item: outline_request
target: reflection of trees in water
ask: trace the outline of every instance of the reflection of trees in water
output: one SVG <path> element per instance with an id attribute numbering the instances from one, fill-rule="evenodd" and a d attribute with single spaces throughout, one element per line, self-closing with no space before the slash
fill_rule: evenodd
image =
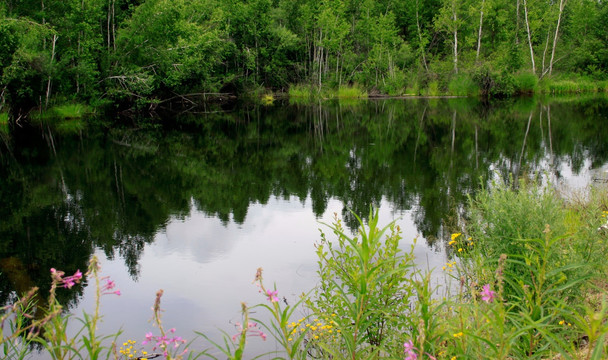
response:
<path id="1" fill-rule="evenodd" d="M 605 163 L 608 156 L 605 141 L 607 131 L 598 119 L 605 119 L 608 107 L 601 101 L 579 104 L 541 103 L 529 100 L 489 106 L 470 100 L 385 100 L 347 105 L 336 104 L 235 110 L 229 114 L 189 115 L 168 122 L 165 131 L 115 130 L 105 133 L 90 130 L 86 135 L 74 136 L 55 134 L 52 140 L 56 154 L 49 150 L 48 131 L 42 137 L 37 129 L 22 133 L 11 150 L 2 152 L 0 195 L 6 205 L 0 209 L 0 258 L 20 258 L 33 285 L 48 283 L 48 267 L 59 267 L 68 272 L 83 269 L 95 248 L 101 248 L 110 259 L 117 254 L 124 258 L 131 276 L 137 277 L 139 257 L 145 246 L 170 219 L 188 216 L 193 202 L 197 209 L 224 222 L 244 223 L 251 203 L 266 204 L 271 197 L 286 198 L 294 196 L 303 202 L 310 198 L 315 216 L 322 216 L 331 198 L 343 201 L 343 222 L 353 230 L 358 224 L 347 208 L 365 216 L 385 198 L 397 211 L 415 209 L 414 220 L 420 233 L 430 241 L 439 234 L 446 217 L 454 213 L 479 186 L 492 176 L 489 169 L 493 168 L 504 177 L 536 170 L 550 157 L 554 164 L 569 162 L 575 171 L 581 171 L 585 158 L 596 165 Z M 2 271 L 0 285 L 2 302 L 19 286 Z"/>

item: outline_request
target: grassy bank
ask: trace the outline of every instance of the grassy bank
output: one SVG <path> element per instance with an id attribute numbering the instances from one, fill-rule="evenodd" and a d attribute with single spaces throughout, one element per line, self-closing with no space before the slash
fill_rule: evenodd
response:
<path id="1" fill-rule="evenodd" d="M 161 318 L 162 289 L 154 298 L 153 317 L 156 327 L 140 339 L 122 339 L 119 333 L 107 337 L 94 333 L 99 316 L 99 303 L 104 295 L 118 295 L 115 283 L 99 275 L 99 265 L 94 258 L 87 273 L 68 276 L 57 270 L 51 269 L 51 294 L 43 316 L 34 317 L 33 293 L 24 296 L 12 306 L 6 307 L 2 316 L 3 332 L 0 348 L 6 358 L 20 358 L 29 354 L 31 342 L 39 344 L 54 358 L 109 358 L 118 359 L 163 357 L 169 359 L 249 359 L 261 354 L 251 354 L 247 347 L 248 337 L 273 338 L 280 349 L 266 355 L 289 359 L 558 359 L 605 359 L 608 354 L 608 306 L 605 257 L 608 253 L 608 229 L 604 229 L 608 215 L 608 192 L 605 187 L 592 189 L 585 193 L 563 196 L 551 187 L 521 180 L 513 183 L 493 183 L 469 201 L 466 211 L 444 240 L 448 258 L 442 268 L 423 271 L 415 266 L 414 246 L 404 250 L 400 247 L 401 231 L 395 223 L 380 224 L 377 211 L 372 210 L 365 220 L 359 218 L 360 228 L 356 236 L 351 236 L 337 217 L 332 224 L 322 226 L 323 232 L 315 247 L 318 260 L 318 285 L 312 292 L 297 299 L 282 300 L 281 284 L 271 287 L 266 286 L 261 268 L 255 275 L 255 290 L 260 292 L 260 304 L 250 307 L 242 305 L 242 321 L 234 332 L 224 334 L 224 342 L 215 343 L 205 334 L 194 334 L 203 338 L 206 350 L 191 345 L 174 330 L 163 329 Z M 63 315 L 54 295 L 58 291 L 68 291 L 87 275 L 91 284 L 97 284 L 97 307 L 93 314 L 84 314 L 81 333 L 75 339 L 64 336 L 68 321 L 75 321 Z M 445 284 L 437 285 L 436 279 L 446 278 Z"/>
<path id="2" fill-rule="evenodd" d="M 296 85 L 289 86 L 289 93 L 288 91 L 289 98 L 295 101 L 321 100 L 338 99 L 363 99 L 368 97 L 367 91 L 360 86 L 356 85 L 345 86 L 345 85 L 336 88 L 326 87 L 319 88 L 315 86 L 307 85 Z"/>
<path id="3" fill-rule="evenodd" d="M 359 99 L 368 97 L 368 93 L 377 96 L 460 96 L 498 98 L 524 95 L 541 94 L 549 94 L 554 95 L 608 93 L 608 81 L 601 81 L 578 75 L 562 75 L 551 78 L 546 77 L 540 80 L 537 76 L 529 72 L 523 72 L 511 74 L 496 72 L 482 67 L 475 70 L 445 77 L 431 77 L 411 76 L 403 81 L 400 92 L 391 91 L 385 92 L 381 89 L 366 89 L 360 85 L 344 86 L 337 88 L 326 87 L 320 90 L 316 86 L 306 85 L 292 85 L 289 90 L 289 97 L 297 102 L 314 100 L 335 99 Z"/>

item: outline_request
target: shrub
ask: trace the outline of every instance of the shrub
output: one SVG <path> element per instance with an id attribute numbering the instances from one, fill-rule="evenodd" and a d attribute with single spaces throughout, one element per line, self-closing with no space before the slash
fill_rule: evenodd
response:
<path id="1" fill-rule="evenodd" d="M 450 95 L 462 96 L 477 95 L 480 91 L 478 86 L 469 75 L 457 75 L 451 79 L 448 85 L 448 91 Z"/>
<path id="2" fill-rule="evenodd" d="M 533 93 L 537 90 L 538 84 L 538 79 L 536 75 L 528 72 L 524 72 L 516 75 L 515 78 L 515 85 L 517 93 Z"/>

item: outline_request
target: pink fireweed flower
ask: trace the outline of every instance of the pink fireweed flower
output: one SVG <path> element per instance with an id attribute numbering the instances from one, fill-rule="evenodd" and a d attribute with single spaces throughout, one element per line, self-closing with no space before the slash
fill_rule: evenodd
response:
<path id="1" fill-rule="evenodd" d="M 237 322 L 236 326 L 239 332 L 232 337 L 232 341 L 236 341 L 236 339 L 243 335 L 243 332 L 245 332 L 247 336 L 257 336 L 261 337 L 264 341 L 266 340 L 267 336 L 264 332 L 262 332 L 258 326 L 258 324 L 254 322 L 249 322 L 246 329 L 243 328 L 242 324 Z"/>
<path id="2" fill-rule="evenodd" d="M 484 285 L 482 288 L 481 296 L 482 294 L 482 300 L 486 302 L 493 302 L 493 300 L 496 296 L 496 293 L 490 289 L 490 285 L 488 284 Z"/>
<path id="3" fill-rule="evenodd" d="M 415 348 L 413 345 L 413 344 L 412 340 L 410 340 L 404 343 L 404 348 L 405 356 L 406 354 L 405 360 L 416 360 L 417 358 L 417 354 L 414 352 Z"/>
<path id="4" fill-rule="evenodd" d="M 101 278 L 107 282 L 101 287 L 101 291 L 102 295 L 107 295 L 114 294 L 120 296 L 121 294 L 120 290 L 112 290 L 116 287 L 116 283 L 112 280 L 110 280 L 109 276 L 108 276 Z"/>
<path id="5" fill-rule="evenodd" d="M 62 285 L 65 288 L 71 289 L 73 286 L 81 280 L 83 275 L 79 269 L 71 276 L 63 276 L 66 274 L 62 271 L 59 271 L 52 267 L 50 270 L 53 279 L 58 285 Z"/>
<path id="6" fill-rule="evenodd" d="M 146 340 L 142 341 L 142 345 L 146 345 L 147 344 L 153 340 L 154 336 L 152 332 L 149 332 L 145 334 L 145 336 Z"/>
<path id="7" fill-rule="evenodd" d="M 179 336 L 171 337 L 171 338 L 164 335 L 155 336 L 152 332 L 145 333 L 145 339 L 142 343 L 142 345 L 146 345 L 150 343 L 154 343 L 152 350 L 155 351 L 158 349 L 162 349 L 164 354 L 167 354 L 167 348 L 172 345 L 174 349 L 177 348 L 181 345 L 186 343 L 187 341 L 183 339 L 183 338 Z M 171 329 L 173 333 L 176 329 Z M 187 350 L 184 350 L 183 354 Z"/>
<path id="8" fill-rule="evenodd" d="M 278 295 L 278 291 L 274 290 L 276 291 L 267 290 L 266 293 L 266 294 L 271 302 L 278 302 L 279 300 L 280 299 L 276 296 Z"/>
<path id="9" fill-rule="evenodd" d="M 417 351 L 416 347 L 414 347 L 413 342 L 414 341 L 410 340 L 404 343 L 404 350 L 405 356 L 404 360 L 417 360 L 419 355 L 415 352 Z M 426 352 L 422 355 L 423 359 L 425 354 L 430 360 L 436 360 L 436 358 L 430 354 Z"/>

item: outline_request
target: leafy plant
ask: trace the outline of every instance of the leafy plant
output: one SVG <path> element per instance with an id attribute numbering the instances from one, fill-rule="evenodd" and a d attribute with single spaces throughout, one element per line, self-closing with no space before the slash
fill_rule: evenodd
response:
<path id="1" fill-rule="evenodd" d="M 358 359 L 371 358 L 383 351 L 394 352 L 401 350 L 400 332 L 410 324 L 405 318 L 409 311 L 414 285 L 411 278 L 414 274 L 412 252 L 402 254 L 399 248 L 400 230 L 393 222 L 383 228 L 378 228 L 378 211 L 371 210 L 367 228 L 361 219 L 355 215 L 360 225 L 357 237 L 351 237 L 346 234 L 340 220 L 336 218 L 334 224 L 329 227 L 337 238 L 337 242 L 329 241 L 323 232 L 320 243 L 317 244 L 320 283 L 312 299 L 306 303 L 315 314 L 334 315 L 333 319 L 338 334 L 335 342 L 319 342 L 316 346 L 330 357 Z"/>

